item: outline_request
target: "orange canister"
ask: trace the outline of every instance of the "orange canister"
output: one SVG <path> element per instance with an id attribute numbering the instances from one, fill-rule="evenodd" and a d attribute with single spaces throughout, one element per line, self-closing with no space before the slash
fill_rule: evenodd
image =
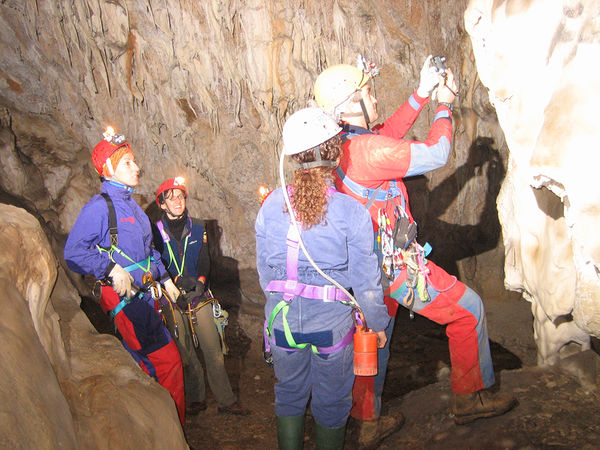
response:
<path id="1" fill-rule="evenodd" d="M 354 349 L 354 374 L 360 376 L 373 376 L 377 374 L 377 335 L 371 330 L 367 330 L 365 331 L 363 327 L 357 327 L 353 337 Z"/>

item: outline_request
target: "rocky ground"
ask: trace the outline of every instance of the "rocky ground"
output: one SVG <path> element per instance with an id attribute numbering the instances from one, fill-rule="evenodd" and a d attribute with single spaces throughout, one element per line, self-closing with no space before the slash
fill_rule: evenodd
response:
<path id="1" fill-rule="evenodd" d="M 449 358 L 444 328 L 418 316 L 410 320 L 406 311 L 399 311 L 392 343 L 392 357 L 384 394 L 384 413 L 401 412 L 407 417 L 404 427 L 381 443 L 380 449 L 406 448 L 411 449 L 479 448 L 496 449 L 600 448 L 600 392 L 600 357 L 591 351 L 572 356 L 556 367 L 542 368 L 536 366 L 536 351 L 532 333 L 532 321 L 528 302 L 507 295 L 508 300 L 485 300 L 495 369 L 501 390 L 514 392 L 520 406 L 503 416 L 476 421 L 468 425 L 456 426 L 450 414 Z M 261 340 L 263 315 L 259 289 L 252 273 L 242 274 L 241 289 L 236 282 L 213 287 L 213 292 L 231 315 L 226 337 L 231 350 L 225 359 L 231 382 L 242 403 L 252 411 L 251 416 L 243 417 L 218 414 L 216 402 L 208 390 L 208 410 L 187 418 L 185 430 L 189 443 L 193 448 L 248 449 L 277 448 L 273 390 L 274 374 L 262 359 Z M 305 429 L 305 449 L 315 449 L 312 421 L 308 414 Z M 354 436 L 348 431 L 345 449 L 356 448 Z M 84 309 L 93 310 L 93 304 L 85 300 Z M 110 324 L 105 324 L 105 332 L 111 332 Z"/>

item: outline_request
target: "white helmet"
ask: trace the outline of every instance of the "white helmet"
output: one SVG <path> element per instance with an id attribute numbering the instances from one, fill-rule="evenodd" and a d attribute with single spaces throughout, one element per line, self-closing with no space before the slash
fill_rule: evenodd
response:
<path id="1" fill-rule="evenodd" d="M 341 128 L 332 117 L 320 108 L 316 107 L 309 107 L 300 110 L 291 115 L 286 121 L 284 125 L 282 134 L 284 146 L 283 151 L 285 155 L 294 155 L 306 151 L 315 147 L 337 135 L 341 130 Z"/>

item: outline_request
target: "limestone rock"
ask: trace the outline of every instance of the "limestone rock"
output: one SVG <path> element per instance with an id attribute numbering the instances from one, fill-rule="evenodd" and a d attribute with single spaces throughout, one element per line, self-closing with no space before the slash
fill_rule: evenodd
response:
<path id="1" fill-rule="evenodd" d="M 129 448 L 134 441 L 139 448 L 187 448 L 174 404 L 168 392 L 142 371 L 114 337 L 98 334 L 79 307 L 79 299 L 74 288 L 59 265 L 37 220 L 22 209 L 0 204 L 0 286 L 5 298 L 0 324 L 0 334 L 4 347 L 0 363 L 4 375 L 0 384 L 0 399 L 3 409 L 0 431 L 2 448 Z"/>
<path id="2" fill-rule="evenodd" d="M 589 348 L 589 335 L 600 336 L 600 242 L 596 231 L 600 190 L 593 188 L 600 156 L 591 143 L 599 141 L 600 132 L 595 119 L 596 102 L 594 93 L 600 91 L 600 83 L 589 65 L 599 50 L 597 19 L 600 7 L 596 1 L 509 1 L 500 3 L 486 0 L 472 0 L 465 14 L 465 26 L 471 37 L 480 78 L 489 91 L 490 101 L 495 107 L 510 150 L 510 164 L 498 201 L 506 253 L 505 268 L 507 288 L 521 291 L 533 304 L 540 363 L 555 362 L 561 349 L 570 342 L 577 342 L 583 350 Z"/>

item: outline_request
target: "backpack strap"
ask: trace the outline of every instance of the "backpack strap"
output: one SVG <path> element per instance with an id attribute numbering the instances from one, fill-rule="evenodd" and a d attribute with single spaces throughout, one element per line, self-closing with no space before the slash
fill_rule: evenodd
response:
<path id="1" fill-rule="evenodd" d="M 109 218 L 109 230 L 111 241 L 111 247 L 118 247 L 118 232 L 115 209 L 113 201 L 107 193 L 100 193 L 105 200 L 107 205 Z"/>

